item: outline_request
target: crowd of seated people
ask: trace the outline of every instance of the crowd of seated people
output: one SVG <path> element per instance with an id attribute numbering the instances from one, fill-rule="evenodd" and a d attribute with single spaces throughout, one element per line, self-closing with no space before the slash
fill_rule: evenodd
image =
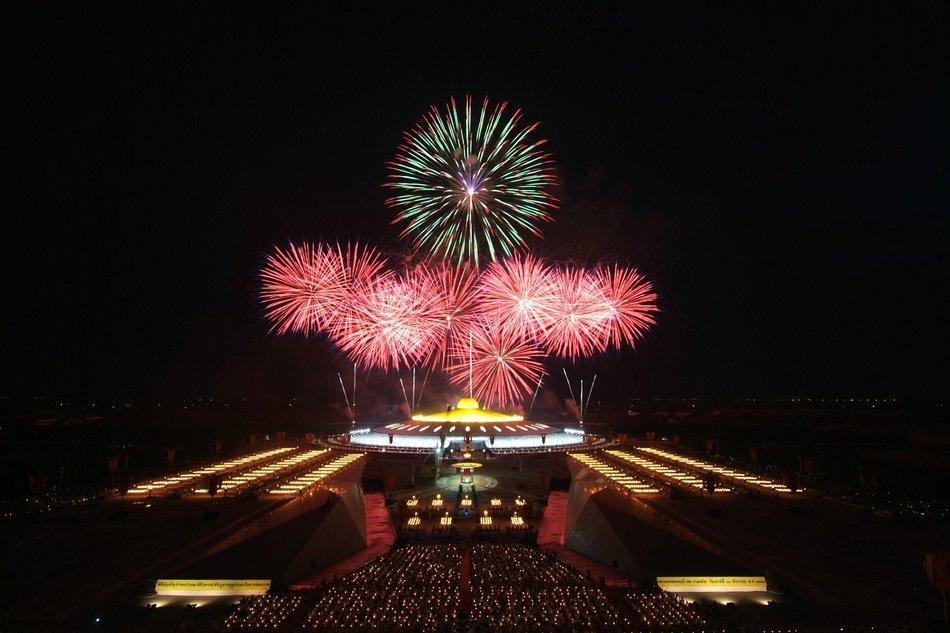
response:
<path id="1" fill-rule="evenodd" d="M 458 529 L 453 524 L 448 524 L 444 525 L 433 525 L 433 526 L 429 535 L 431 540 L 435 542 L 444 541 L 449 541 L 453 542 L 459 539 Z"/>
<path id="2" fill-rule="evenodd" d="M 629 623 L 621 615 L 603 588 L 597 586 L 587 577 L 539 550 L 524 544 L 475 543 L 471 545 L 471 620 L 475 621 L 474 630 L 488 632 L 501 631 L 512 632 L 545 631 L 618 632 L 630 630 Z"/>
<path id="3" fill-rule="evenodd" d="M 660 591 L 638 591 L 630 590 L 623 593 L 620 598 L 638 617 L 637 625 L 639 630 L 648 631 L 685 631 L 700 630 L 721 631 L 728 630 L 728 625 L 717 613 L 685 600 L 676 594 Z"/>
<path id="4" fill-rule="evenodd" d="M 426 527 L 420 524 L 418 525 L 400 525 L 396 526 L 396 534 L 397 540 L 400 544 L 414 542 L 420 542 L 426 540 Z"/>
<path id="5" fill-rule="evenodd" d="M 296 594 L 288 594 L 268 593 L 263 595 L 243 597 L 227 617 L 224 623 L 225 628 L 229 630 L 253 631 L 272 630 L 279 629 L 288 619 L 295 612 L 299 609 L 303 602 L 303 596 Z"/>
<path id="6" fill-rule="evenodd" d="M 373 561 L 325 588 L 308 614 L 304 624 L 306 630 L 332 633 L 356 631 L 408 631 L 431 632 L 451 631 L 457 616 L 460 560 L 460 551 L 457 546 L 449 544 L 411 545 L 395 549 L 391 554 Z"/>
<path id="7" fill-rule="evenodd" d="M 527 544 L 470 542 L 463 544 L 408 545 L 398 548 L 311 594 L 270 594 L 242 599 L 225 621 L 223 630 L 345 633 L 357 631 L 416 633 L 575 633 L 617 633 L 636 630 L 651 633 L 732 633 L 738 631 L 765 633 L 929 633 L 940 630 L 925 622 L 880 624 L 870 627 L 842 625 L 741 629 L 731 622 L 725 610 L 714 601 L 687 602 L 677 595 L 657 590 L 608 590 L 577 569 L 558 560 L 554 555 Z M 466 565 L 468 582 L 463 592 L 461 568 Z"/>

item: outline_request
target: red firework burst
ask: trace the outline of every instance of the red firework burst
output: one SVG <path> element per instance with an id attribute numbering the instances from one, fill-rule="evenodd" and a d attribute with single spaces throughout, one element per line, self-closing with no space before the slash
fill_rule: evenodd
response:
<path id="1" fill-rule="evenodd" d="M 309 335 L 324 331 L 334 332 L 346 318 L 352 297 L 360 294 L 373 280 L 391 274 L 384 270 L 385 262 L 375 249 L 357 244 L 335 245 L 305 243 L 297 245 L 291 243 L 286 250 L 277 249 L 269 256 L 261 273 L 262 283 L 260 297 L 273 329 L 283 334 L 291 331 Z"/>
<path id="2" fill-rule="evenodd" d="M 387 262 L 376 249 L 356 243 L 349 243 L 345 246 L 338 244 L 324 247 L 322 266 L 327 272 L 328 283 L 322 296 L 326 315 L 322 326 L 334 340 L 350 328 L 349 324 L 356 306 L 360 303 L 370 288 L 379 281 L 389 278 L 393 273 L 386 268 Z"/>
<path id="3" fill-rule="evenodd" d="M 655 322 L 654 314 L 659 310 L 656 304 L 657 296 L 651 283 L 635 269 L 624 268 L 615 265 L 598 268 L 595 272 L 597 282 L 603 294 L 607 316 L 607 335 L 605 346 L 619 348 L 625 344 L 633 346 Z"/>
<path id="4" fill-rule="evenodd" d="M 588 356 L 604 351 L 609 332 L 608 323 L 609 312 L 605 307 L 605 295 L 596 277 L 583 268 L 564 266 L 554 271 L 554 295 L 549 313 L 545 315 L 545 327 L 540 337 L 542 345 L 553 354 L 573 360 L 580 356 Z"/>
<path id="5" fill-rule="evenodd" d="M 636 343 L 655 322 L 656 295 L 649 281 L 635 270 L 612 264 L 591 270 L 575 266 L 555 265 L 530 255 L 498 260 L 481 271 L 473 265 L 428 261 L 396 273 L 375 249 L 357 244 L 303 244 L 273 251 L 261 272 L 261 299 L 274 331 L 308 334 L 323 332 L 356 363 L 366 368 L 394 369 L 424 364 L 447 371 L 451 380 L 488 405 L 509 406 L 523 401 L 544 374 L 543 362 L 546 355 L 575 359 Z"/>
<path id="6" fill-rule="evenodd" d="M 298 245 L 290 243 L 286 251 L 278 249 L 269 255 L 261 274 L 262 285 L 260 295 L 267 317 L 272 323 L 272 329 L 282 334 L 292 331 L 308 335 L 315 333 L 323 327 L 327 316 L 324 295 L 331 281 L 329 272 L 323 264 L 323 246 L 305 243 Z"/>
<path id="7" fill-rule="evenodd" d="M 471 328 L 468 341 L 457 340 L 451 351 L 452 364 L 447 368 L 453 384 L 466 387 L 474 397 L 486 407 L 506 407 L 522 404 L 544 375 L 543 354 L 537 344 L 513 331 L 504 329 L 488 319 L 481 317 Z"/>
<path id="8" fill-rule="evenodd" d="M 536 339 L 544 330 L 547 317 L 554 310 L 556 293 L 555 286 L 556 280 L 551 268 L 541 260 L 530 255 L 495 261 L 483 273 L 479 285 L 479 295 L 483 305 L 483 312 L 490 314 L 498 323 L 501 329 L 510 331 L 525 339 Z"/>
<path id="9" fill-rule="evenodd" d="M 433 289 L 434 297 L 433 317 L 440 321 L 442 334 L 439 344 L 434 347 L 433 353 L 428 362 L 432 367 L 445 368 L 448 352 L 458 340 L 468 340 L 468 333 L 480 309 L 476 292 L 479 273 L 475 267 L 467 263 L 456 265 L 446 262 L 422 264 L 414 268 L 414 273 L 425 278 L 425 282 Z"/>
<path id="10" fill-rule="evenodd" d="M 334 337 L 339 346 L 360 366 L 388 369 L 415 365 L 431 354 L 434 347 L 440 343 L 444 332 L 443 322 L 433 316 L 439 295 L 428 278 L 418 275 L 391 275 L 375 279 L 351 305 L 344 327 L 337 328 Z"/>

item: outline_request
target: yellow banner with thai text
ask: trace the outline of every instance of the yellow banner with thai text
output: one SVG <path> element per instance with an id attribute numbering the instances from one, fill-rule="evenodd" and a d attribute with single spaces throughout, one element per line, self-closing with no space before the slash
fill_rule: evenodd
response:
<path id="1" fill-rule="evenodd" d="M 765 576 L 678 576 L 676 577 L 657 577 L 657 585 L 665 591 L 676 592 L 751 592 L 768 591 Z"/>
<path id="2" fill-rule="evenodd" d="M 254 579 L 159 579 L 156 583 L 155 592 L 160 595 L 193 596 L 226 595 L 257 595 L 266 593 L 270 588 L 272 580 Z"/>

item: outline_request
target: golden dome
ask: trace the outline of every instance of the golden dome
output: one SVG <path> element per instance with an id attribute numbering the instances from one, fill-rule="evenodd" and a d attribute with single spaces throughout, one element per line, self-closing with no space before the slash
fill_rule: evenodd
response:
<path id="1" fill-rule="evenodd" d="M 474 410 L 479 409 L 479 404 L 474 398 L 468 397 L 460 399 L 456 407 L 457 409 Z"/>

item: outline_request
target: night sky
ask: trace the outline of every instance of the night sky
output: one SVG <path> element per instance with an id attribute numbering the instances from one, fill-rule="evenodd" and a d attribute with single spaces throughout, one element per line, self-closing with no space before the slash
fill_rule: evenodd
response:
<path id="1" fill-rule="evenodd" d="M 14 32 L 7 96 L 8 155 L 13 158 L 4 216 L 1 395 L 104 398 L 279 397 L 340 394 L 336 376 L 349 364 L 321 340 L 271 334 L 257 298 L 258 272 L 268 252 L 293 240 L 352 240 L 393 248 L 400 245 L 382 184 L 402 136 L 429 108 L 469 94 L 523 109 L 525 122 L 537 122 L 559 170 L 561 205 L 537 249 L 583 259 L 622 258 L 655 282 L 662 313 L 638 348 L 564 366 L 574 379 L 594 377 L 603 397 L 905 397 L 933 399 L 947 397 L 948 311 L 948 4 L 739 3 L 731 7 L 659 3 L 647 10 L 598 5 L 578 9 L 478 3 L 409 3 L 382 12 L 369 2 L 344 10 L 327 3 L 171 8 L 164 3 L 51 6 L 22 3 L 7 11 L 8 30 Z M 552 387 L 564 388 L 561 365 L 552 364 Z"/>

